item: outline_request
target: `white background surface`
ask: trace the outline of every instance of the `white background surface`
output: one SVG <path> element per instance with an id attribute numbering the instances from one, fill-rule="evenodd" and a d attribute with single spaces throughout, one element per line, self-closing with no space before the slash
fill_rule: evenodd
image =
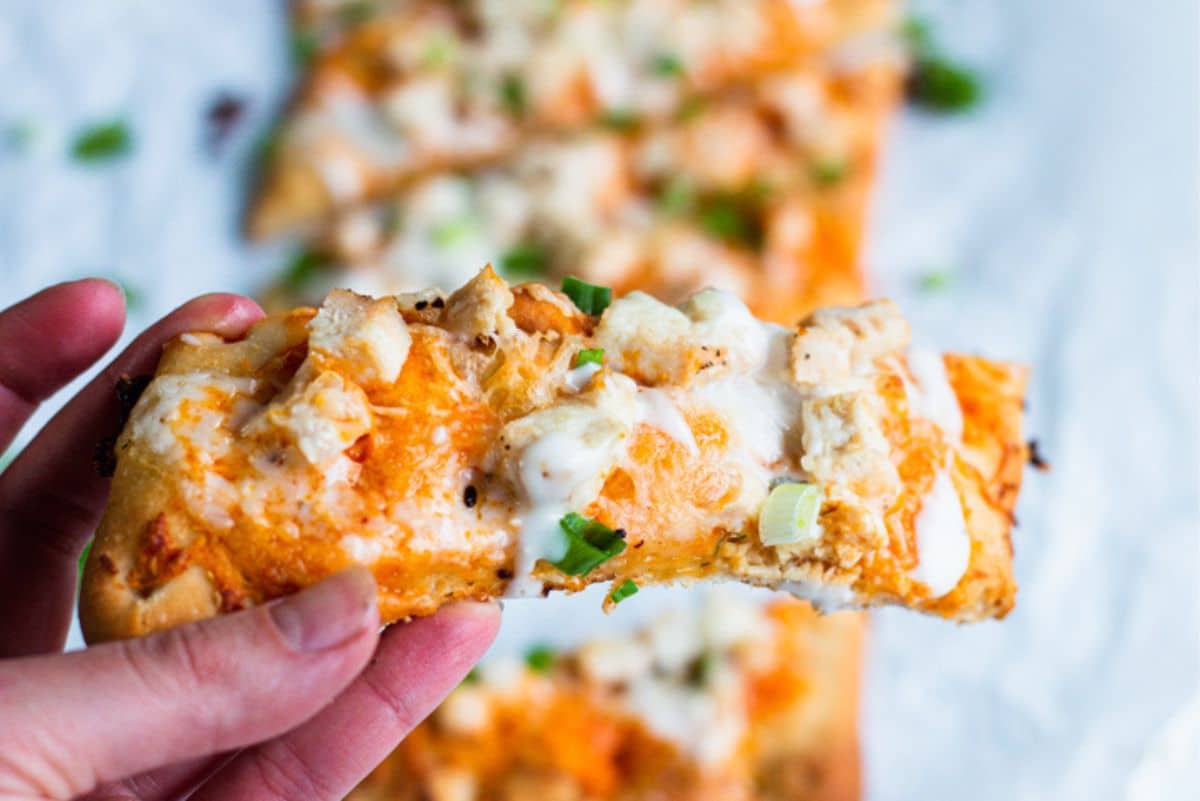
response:
<path id="1" fill-rule="evenodd" d="M 1197 497 L 1197 9 L 1193 0 L 1130 2 L 962 0 L 919 4 L 934 9 L 940 38 L 987 76 L 988 102 L 970 118 L 935 119 L 908 113 L 896 124 L 875 213 L 868 258 L 879 292 L 896 296 L 931 343 L 1031 362 L 1036 370 L 1028 422 L 1054 466 L 1053 473 L 1028 475 L 1015 535 L 1020 596 L 1017 610 L 1003 623 L 961 628 L 895 611 L 875 615 L 863 726 L 870 799 L 1143 799 L 1200 797 L 1200 734 Z M 37 132 L 30 153 L 0 152 L 0 305 L 54 281 L 93 273 L 123 277 L 144 297 L 133 328 L 203 290 L 256 288 L 282 260 L 281 250 L 250 250 L 236 238 L 245 159 L 287 87 L 286 41 L 280 3 L 244 0 L 0 0 L 0 125 L 30 123 Z M 646 592 L 603 620 L 596 597 L 510 604 L 499 650 L 512 650 L 534 637 L 570 642 L 599 628 L 626 626 L 682 594 Z M 128 117 L 138 137 L 135 156 L 115 166 L 83 168 L 63 155 L 75 127 L 114 115 Z M 220 89 L 249 98 L 251 112 L 219 159 L 204 152 L 204 111 Z M 953 271 L 953 288 L 933 295 L 915 290 L 918 276 L 932 269 Z"/>

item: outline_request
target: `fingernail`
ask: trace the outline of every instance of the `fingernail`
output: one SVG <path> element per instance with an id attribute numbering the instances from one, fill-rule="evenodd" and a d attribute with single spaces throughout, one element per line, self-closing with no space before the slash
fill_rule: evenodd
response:
<path id="1" fill-rule="evenodd" d="M 448 614 L 467 617 L 489 618 L 494 617 L 503 610 L 503 602 L 497 598 L 492 600 L 478 601 L 467 600 L 453 602 L 445 605 L 439 610 L 439 614 Z"/>
<path id="2" fill-rule="evenodd" d="M 269 607 L 269 613 L 275 626 L 288 644 L 295 650 L 303 652 L 317 652 L 335 647 L 359 635 L 364 630 L 376 624 L 375 585 L 371 572 L 362 567 L 356 567 L 341 572 L 302 592 Z"/>
<path id="3" fill-rule="evenodd" d="M 206 314 L 218 313 L 217 317 L 209 322 L 206 330 L 224 337 L 240 337 L 255 322 L 264 316 L 262 309 L 251 299 L 226 293 L 208 293 L 189 302 L 188 306 L 204 309 Z"/>

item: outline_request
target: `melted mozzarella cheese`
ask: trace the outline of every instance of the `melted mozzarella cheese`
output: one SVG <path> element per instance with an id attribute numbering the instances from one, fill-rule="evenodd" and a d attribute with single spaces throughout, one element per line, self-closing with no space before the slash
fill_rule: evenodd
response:
<path id="1" fill-rule="evenodd" d="M 218 458 L 228 445 L 228 437 L 220 435 L 226 418 L 217 410 L 227 397 L 252 394 L 255 385 L 253 379 L 224 376 L 204 372 L 158 376 L 149 386 L 134 411 L 131 422 L 131 435 L 156 453 L 181 459 L 185 447 L 208 459 Z"/>

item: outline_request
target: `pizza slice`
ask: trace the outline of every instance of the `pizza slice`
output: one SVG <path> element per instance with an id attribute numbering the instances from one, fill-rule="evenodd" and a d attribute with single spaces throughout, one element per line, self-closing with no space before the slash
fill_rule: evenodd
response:
<path id="1" fill-rule="evenodd" d="M 258 192 L 249 212 L 249 234 L 260 239 L 309 225 L 332 210 L 382 196 L 418 175 L 493 161 L 514 150 L 531 131 L 568 132 L 596 125 L 625 125 L 632 121 L 666 120 L 685 112 L 700 98 L 818 58 L 834 43 L 851 43 L 855 54 L 894 45 L 897 5 L 894 0 L 851 0 L 814 4 L 772 0 L 660 0 L 649 2 L 594 0 L 569 4 L 476 2 L 297 3 L 298 36 L 311 60 L 287 117 L 273 139 Z"/>
<path id="2" fill-rule="evenodd" d="M 792 329 L 760 323 L 735 296 L 715 290 L 700 292 L 676 309 L 637 291 L 612 302 L 608 289 L 568 279 L 561 294 L 534 283 L 511 288 L 489 268 L 450 296 L 434 291 L 375 299 L 335 290 L 321 306 L 269 317 L 237 343 L 195 333 L 172 341 L 118 441 L 112 494 L 87 565 L 81 600 L 83 631 L 92 640 L 134 635 L 257 603 L 296 590 L 352 563 L 368 565 L 377 579 L 382 617 L 388 621 L 424 615 L 455 599 L 544 595 L 600 582 L 647 584 L 717 578 L 783 588 L 828 608 L 897 604 L 964 621 L 1004 615 L 1014 601 L 1009 529 L 1026 448 L 1019 433 L 1025 369 L 968 356 L 929 354 L 909 349 L 909 325 L 889 302 L 819 310 Z"/>
<path id="3" fill-rule="evenodd" d="M 349 796 L 347 801 L 522 801 L 526 799 L 617 799 L 624 801 L 854 801 L 860 796 L 856 715 L 863 620 L 857 615 L 820 616 L 798 601 L 778 601 L 765 605 L 717 593 L 698 609 L 670 611 L 635 634 L 595 638 L 561 655 L 541 648 L 530 650 L 525 663 L 497 658 L 484 663 Z"/>
<path id="4" fill-rule="evenodd" d="M 765 319 L 792 321 L 818 306 L 856 302 L 864 292 L 857 254 L 884 119 L 896 100 L 901 70 L 897 61 L 880 60 L 845 71 L 780 73 L 696 109 L 686 120 L 622 131 L 598 130 L 568 138 L 533 137 L 501 163 L 475 170 L 440 173 L 412 182 L 386 202 L 343 212 L 312 243 L 323 270 L 288 270 L 267 300 L 277 309 L 318 301 L 330 287 L 350 285 L 372 294 L 460 284 L 471 278 L 480 263 L 493 259 L 505 278 L 555 283 L 570 273 L 623 293 L 639 289 L 674 303 L 706 285 L 734 291 Z"/>

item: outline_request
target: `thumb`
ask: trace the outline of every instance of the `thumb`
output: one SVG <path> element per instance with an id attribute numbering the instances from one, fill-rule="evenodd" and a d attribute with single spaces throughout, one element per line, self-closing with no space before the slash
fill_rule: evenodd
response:
<path id="1" fill-rule="evenodd" d="M 286 732 L 315 714 L 361 671 L 376 646 L 379 629 L 373 578 L 367 570 L 355 567 L 285 600 L 233 615 L 184 626 L 157 635 L 98 646 L 71 654 L 11 660 L 0 665 L 0 791 L 51 798 L 68 798 L 91 790 L 94 786 L 179 761 L 238 748 Z"/>

